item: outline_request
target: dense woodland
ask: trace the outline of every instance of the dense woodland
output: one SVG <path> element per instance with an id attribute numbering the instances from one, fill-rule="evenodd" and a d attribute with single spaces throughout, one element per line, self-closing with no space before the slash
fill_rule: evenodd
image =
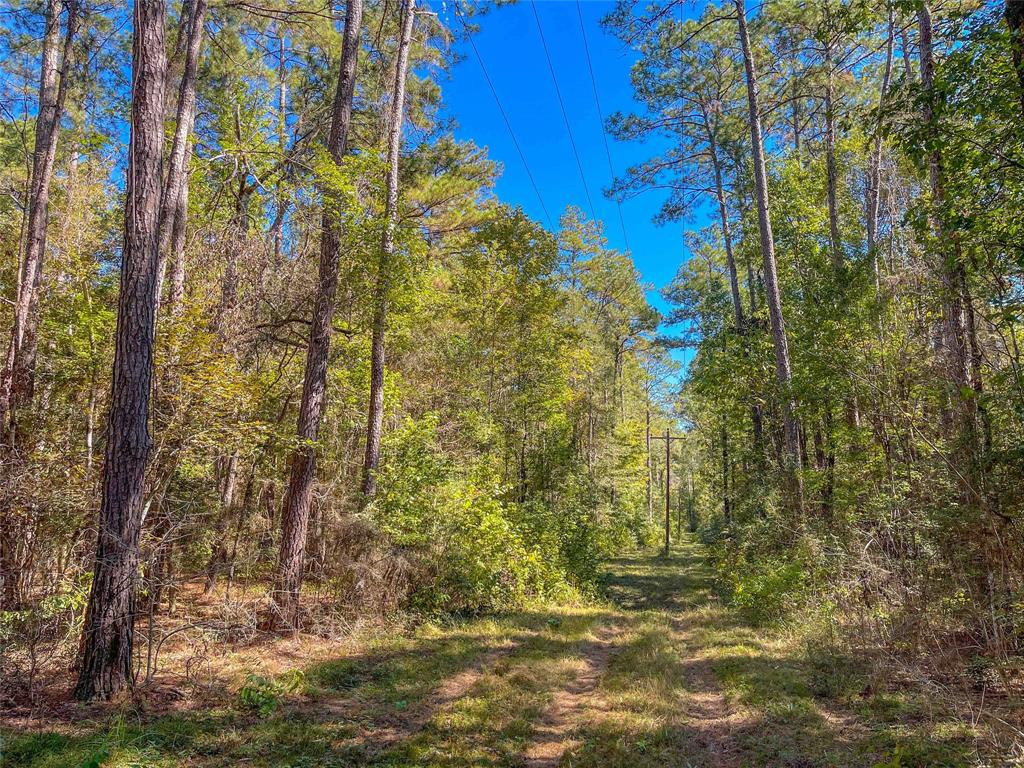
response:
<path id="1" fill-rule="evenodd" d="M 14 0 L 3 7 L 0 197 L 0 365 L 0 625 L 5 701 L 34 696 L 42 669 L 75 670 L 74 698 L 107 699 L 152 677 L 163 638 L 204 621 L 249 622 L 262 633 L 325 632 L 372 617 L 478 614 L 598 594 L 598 565 L 611 555 L 695 532 L 715 567 L 722 597 L 760 623 L 805 621 L 815 641 L 959 672 L 1006 692 L 1015 689 L 1024 628 L 1022 505 L 1024 414 L 1024 3 L 842 0 L 707 3 L 620 1 L 603 23 L 633 51 L 637 113 L 611 115 L 606 128 L 615 140 L 669 148 L 616 178 L 609 197 L 665 193 L 660 220 L 687 224 L 684 261 L 663 294 L 673 310 L 661 317 L 629 255 L 608 247 L 600 224 L 571 207 L 555 223 L 534 221 L 493 194 L 500 168 L 479 145 L 457 140 L 440 110 L 457 42 L 473 35 L 477 5 L 349 0 L 335 8 L 321 4 L 138 0 L 130 11 L 85 0 Z M 668 499 L 664 432 L 673 431 Z M 222 616 L 199 610 L 218 594 Z"/>

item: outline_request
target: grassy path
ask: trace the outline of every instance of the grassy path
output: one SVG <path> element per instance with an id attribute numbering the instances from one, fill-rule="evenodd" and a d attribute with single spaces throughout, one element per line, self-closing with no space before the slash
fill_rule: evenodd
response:
<path id="1" fill-rule="evenodd" d="M 608 604 L 591 607 L 567 606 L 420 630 L 410 637 L 384 636 L 348 655 L 309 666 L 293 693 L 271 683 L 254 697 L 264 710 L 253 712 L 233 693 L 217 703 L 149 719 L 127 714 L 45 732 L 9 728 L 0 753 L 0 767 L 194 766 L 456 768 L 475 766 L 603 768 L 777 766 L 781 768 L 952 766 L 969 765 L 970 742 L 955 728 L 927 727 L 908 701 L 863 693 L 863 681 L 834 660 L 817 665 L 769 636 L 746 627 L 716 600 L 697 546 L 684 543 L 670 558 L 638 557 L 610 562 L 606 582 Z"/>

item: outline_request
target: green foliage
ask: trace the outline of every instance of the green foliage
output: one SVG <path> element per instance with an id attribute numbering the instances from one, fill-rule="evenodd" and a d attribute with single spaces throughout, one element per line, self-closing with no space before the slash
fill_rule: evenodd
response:
<path id="1" fill-rule="evenodd" d="M 480 460 L 464 468 L 444 456 L 437 444 L 437 418 L 429 417 L 419 422 L 408 421 L 387 437 L 379 479 L 379 491 L 370 511 L 384 535 L 415 557 L 421 574 L 410 600 L 415 609 L 431 612 L 476 612 L 514 609 L 531 601 L 563 597 L 573 592 L 572 584 L 587 586 L 594 576 L 598 552 L 588 543 L 592 533 L 579 514 L 555 513 L 543 504 L 510 502 L 493 466 Z"/>
<path id="2" fill-rule="evenodd" d="M 305 678 L 304 672 L 300 669 L 296 669 L 284 674 L 274 677 L 267 677 L 253 673 L 248 675 L 245 684 L 238 690 L 238 701 L 243 708 L 251 710 L 265 717 L 275 712 L 279 706 L 283 697 L 294 693 L 304 686 Z"/>
<path id="3" fill-rule="evenodd" d="M 806 568 L 805 563 L 777 558 L 768 559 L 731 566 L 725 572 L 730 592 L 730 601 L 754 624 L 764 624 L 785 618 L 799 605 L 805 596 L 806 580 Z"/>

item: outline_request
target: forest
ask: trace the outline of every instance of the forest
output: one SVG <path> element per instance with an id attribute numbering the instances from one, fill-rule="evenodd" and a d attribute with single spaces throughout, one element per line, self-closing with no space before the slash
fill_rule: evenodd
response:
<path id="1" fill-rule="evenodd" d="M 3 0 L 0 16 L 0 766 L 723 766 L 891 768 L 1024 765 L 1024 0 L 559 0 L 136 0 L 128 7 L 89 0 Z M 539 36 L 581 179 L 613 173 L 600 191 L 622 221 L 597 219 L 590 195 L 550 214 L 498 190 L 507 167 L 523 165 L 542 208 L 550 191 L 530 174 L 540 148 L 517 138 L 515 124 L 538 116 L 507 112 L 490 73 L 515 67 L 523 48 L 485 49 L 480 30 L 521 11 Z M 445 101 L 461 62 L 480 68 L 489 89 L 473 96 L 498 111 L 517 152 L 501 159 L 460 130 Z M 571 37 L 602 122 L 604 155 L 579 154 L 552 57 Z M 638 199 L 657 201 L 658 248 L 615 246 Z M 621 50 L 632 109 L 601 110 L 613 102 L 598 37 Z M 551 5 L 566 7 L 579 28 L 554 26 Z M 655 262 L 674 276 L 659 286 L 644 275 Z"/>

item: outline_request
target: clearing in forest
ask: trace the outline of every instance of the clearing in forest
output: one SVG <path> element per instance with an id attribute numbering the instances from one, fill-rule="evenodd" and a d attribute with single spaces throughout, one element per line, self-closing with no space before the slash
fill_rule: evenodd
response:
<path id="1" fill-rule="evenodd" d="M 769 633 L 749 628 L 716 599 L 698 545 L 684 542 L 670 557 L 640 556 L 610 562 L 605 581 L 608 603 L 597 606 L 560 606 L 503 617 L 475 619 L 445 627 L 424 626 L 411 635 L 378 638 L 345 655 L 305 667 L 302 675 L 284 673 L 222 698 L 219 704 L 197 706 L 158 716 L 121 712 L 67 726 L 33 727 L 29 722 L 5 723 L 2 767 L 152 766 L 433 766 L 440 768 L 477 766 L 641 768 L 648 766 L 974 766 L 975 745 L 967 729 L 936 718 L 915 698 L 870 685 L 854 664 L 835 659 L 815 662 Z"/>

